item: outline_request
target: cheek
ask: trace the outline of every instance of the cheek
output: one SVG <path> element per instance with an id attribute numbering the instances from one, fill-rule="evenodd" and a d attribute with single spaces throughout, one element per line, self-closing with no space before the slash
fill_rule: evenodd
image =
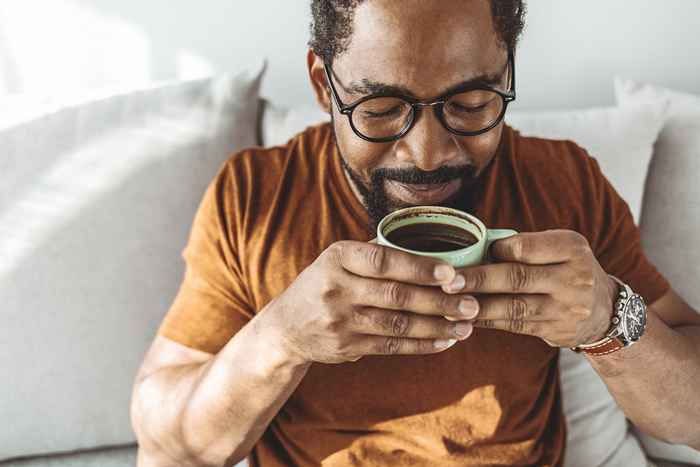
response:
<path id="1" fill-rule="evenodd" d="M 355 171 L 360 173 L 365 180 L 368 181 L 370 172 L 374 169 L 380 166 L 382 161 L 391 150 L 391 143 L 373 143 L 363 140 L 355 134 L 350 126 L 346 116 L 337 114 L 334 115 L 335 121 L 335 132 L 339 148 L 346 161 Z"/>
<path id="2" fill-rule="evenodd" d="M 480 168 L 485 167 L 494 156 L 500 143 L 503 129 L 503 122 L 487 133 L 474 137 L 464 137 L 460 139 L 460 143 L 473 162 Z"/>

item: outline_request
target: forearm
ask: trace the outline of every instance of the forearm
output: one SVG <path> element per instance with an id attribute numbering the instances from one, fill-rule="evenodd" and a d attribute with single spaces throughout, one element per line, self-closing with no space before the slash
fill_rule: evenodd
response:
<path id="1" fill-rule="evenodd" d="M 642 431 L 672 443 L 685 444 L 700 450 L 700 393 L 697 389 L 697 383 L 700 379 L 700 327 L 693 326 L 671 329 L 650 309 L 646 332 L 640 341 L 630 347 L 608 355 L 594 357 L 588 356 L 589 361 L 603 379 L 611 393 L 628 418 Z"/>
<path id="2" fill-rule="evenodd" d="M 215 466 L 233 465 L 247 455 L 282 406 L 297 386 L 308 369 L 308 364 L 293 362 L 274 346 L 274 339 L 261 331 L 259 315 L 239 331 L 213 359 L 203 365 L 169 368 L 153 374 L 139 387 L 139 398 L 142 407 L 141 428 L 161 456 L 165 455 L 173 461 L 172 465 Z"/>

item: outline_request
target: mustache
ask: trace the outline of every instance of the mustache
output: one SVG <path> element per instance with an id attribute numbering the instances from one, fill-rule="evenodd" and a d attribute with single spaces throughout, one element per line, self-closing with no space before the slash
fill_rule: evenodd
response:
<path id="1" fill-rule="evenodd" d="M 458 166 L 443 166 L 433 171 L 427 172 L 417 168 L 408 169 L 382 168 L 374 170 L 371 177 L 374 183 L 378 183 L 385 179 L 391 180 L 406 184 L 441 184 L 464 178 L 475 178 L 477 169 L 472 165 L 466 164 Z"/>

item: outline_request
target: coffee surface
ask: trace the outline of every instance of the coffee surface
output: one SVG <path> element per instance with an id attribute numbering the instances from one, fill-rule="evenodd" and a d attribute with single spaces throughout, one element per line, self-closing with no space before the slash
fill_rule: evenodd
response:
<path id="1" fill-rule="evenodd" d="M 443 252 L 452 251 L 464 248 L 477 243 L 477 239 L 473 234 L 466 230 L 452 225 L 434 222 L 424 222 L 403 226 L 392 231 L 386 237 L 388 241 L 398 246 L 408 249 L 424 252 Z"/>

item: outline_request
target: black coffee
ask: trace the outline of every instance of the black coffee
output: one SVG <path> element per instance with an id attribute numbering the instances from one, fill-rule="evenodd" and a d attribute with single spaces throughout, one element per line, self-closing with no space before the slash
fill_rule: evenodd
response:
<path id="1" fill-rule="evenodd" d="M 477 243 L 478 239 L 468 231 L 459 227 L 447 224 L 432 222 L 426 222 L 412 224 L 400 227 L 389 233 L 386 237 L 388 241 L 398 246 L 408 249 L 424 252 L 446 252 L 461 249 Z"/>

